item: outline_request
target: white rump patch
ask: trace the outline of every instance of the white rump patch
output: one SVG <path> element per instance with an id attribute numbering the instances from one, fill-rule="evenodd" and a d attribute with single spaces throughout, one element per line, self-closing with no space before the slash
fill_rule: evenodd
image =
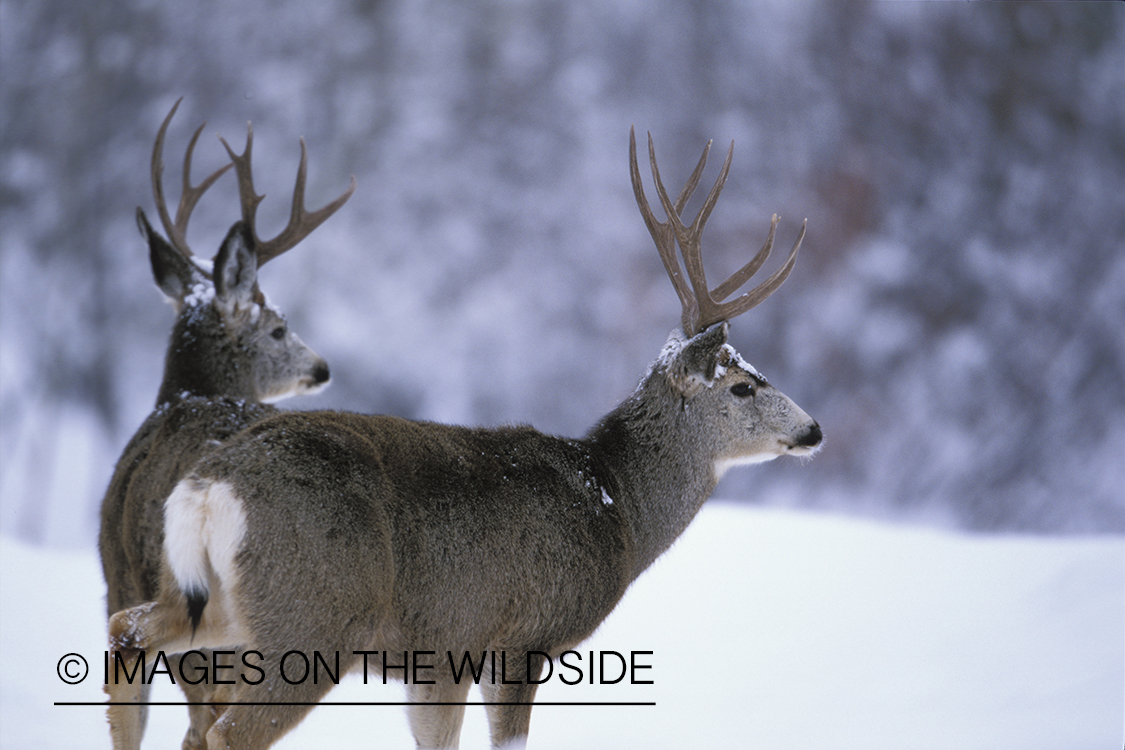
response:
<path id="1" fill-rule="evenodd" d="M 211 482 L 190 478 L 179 482 L 165 503 L 165 551 L 173 574 L 182 591 L 208 591 L 209 572 L 213 571 L 219 580 L 231 585 L 236 579 L 235 558 L 245 533 L 245 512 L 231 485 L 225 482 Z"/>

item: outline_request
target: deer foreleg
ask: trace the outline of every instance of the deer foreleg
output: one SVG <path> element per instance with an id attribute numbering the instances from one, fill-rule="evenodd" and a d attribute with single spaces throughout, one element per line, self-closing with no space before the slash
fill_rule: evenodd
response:
<path id="1" fill-rule="evenodd" d="M 481 685 L 486 703 L 492 748 L 517 749 L 525 747 L 529 730 L 532 705 L 544 663 L 544 657 L 537 654 L 531 654 L 525 659 L 516 659 L 516 666 L 510 670 L 516 674 L 504 674 L 498 683 L 495 673 L 487 682 L 482 681 Z M 521 653 L 511 649 L 508 653 Z"/>

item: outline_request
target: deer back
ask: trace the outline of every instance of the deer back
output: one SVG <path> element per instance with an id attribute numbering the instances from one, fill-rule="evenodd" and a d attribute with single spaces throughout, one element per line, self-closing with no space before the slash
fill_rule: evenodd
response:
<path id="1" fill-rule="evenodd" d="M 357 643 L 381 642 L 385 648 L 483 649 L 493 643 L 578 643 L 611 610 L 628 585 L 633 566 L 629 533 L 600 478 L 606 474 L 585 441 L 551 437 L 526 426 L 484 429 L 415 422 L 392 417 L 322 412 L 283 413 L 251 427 L 202 461 L 183 484 L 223 486 L 239 507 L 246 534 L 240 545 L 268 565 L 237 565 L 238 586 L 261 598 L 254 611 L 279 613 L 304 600 L 312 611 L 294 616 L 306 641 L 314 633 L 338 633 L 339 624 L 321 604 L 325 591 L 358 621 L 381 620 L 381 626 L 357 637 Z M 169 522 L 169 539 L 196 539 L 200 533 L 196 516 Z M 172 567 L 191 568 L 169 544 Z M 539 613 L 535 627 L 528 623 L 527 612 Z M 278 580 L 286 580 L 286 594 L 277 587 Z M 286 600 L 268 601 L 271 591 Z"/>

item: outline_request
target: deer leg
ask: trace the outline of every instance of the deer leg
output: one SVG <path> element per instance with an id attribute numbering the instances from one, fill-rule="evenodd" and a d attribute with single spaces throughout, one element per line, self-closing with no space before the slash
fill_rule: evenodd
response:
<path id="1" fill-rule="evenodd" d="M 189 726 L 181 745 L 182 750 L 207 750 L 206 734 L 217 719 L 222 708 L 209 705 L 188 705 Z M 199 691 L 198 686 L 184 690 L 186 700 L 190 703 L 211 702 L 212 698 L 208 691 Z"/>
<path id="2" fill-rule="evenodd" d="M 220 704 L 234 700 L 234 686 L 225 684 L 215 684 L 211 679 L 194 684 L 182 681 L 180 685 L 189 704 L 197 704 L 188 706 L 189 714 L 189 727 L 182 744 L 182 750 L 208 750 L 205 736 L 226 707 Z M 186 653 L 179 655 L 181 674 L 191 674 L 195 668 L 185 661 L 189 658 Z M 207 667 L 214 663 L 210 650 L 202 650 L 205 661 L 203 666 Z M 239 663 L 243 652 L 239 650 L 234 658 L 234 663 Z"/>
<path id="3" fill-rule="evenodd" d="M 134 650 L 127 652 L 121 652 L 120 664 L 128 673 L 136 675 L 132 683 L 112 673 L 104 689 L 109 697 L 110 704 L 107 709 L 107 716 L 110 726 L 111 739 L 115 750 L 139 750 L 147 720 L 147 705 L 138 705 L 148 701 L 150 693 L 150 685 L 143 682 L 144 678 L 137 667 L 137 663 L 141 655 L 140 651 Z"/>
<path id="4" fill-rule="evenodd" d="M 418 748 L 441 750 L 457 747 L 464 715 L 465 705 L 434 705 L 439 704 L 463 704 L 468 694 L 471 683 L 458 684 L 450 680 L 432 685 L 407 684 L 407 699 L 412 702 L 423 702 L 430 705 L 412 705 L 408 707 L 408 720 Z"/>
<path id="5" fill-rule="evenodd" d="M 331 689 L 335 683 L 323 674 L 317 676 L 310 670 L 307 675 L 289 674 L 287 679 L 282 676 L 281 658 L 289 649 L 268 651 L 258 648 L 265 655 L 262 660 L 264 676 L 258 684 L 242 683 L 228 687 L 230 692 L 223 691 L 222 701 L 239 704 L 225 706 L 214 723 L 207 732 L 205 747 L 211 750 L 224 750 L 230 748 L 241 750 L 263 750 L 271 746 L 301 721 L 307 714 Z M 341 658 L 341 674 L 346 672 L 357 660 L 353 657 Z M 295 649 L 311 658 L 315 648 Z M 321 653 L 334 654 L 334 648 L 320 648 Z"/>
<path id="6" fill-rule="evenodd" d="M 508 749 L 525 747 L 529 730 L 532 703 L 538 686 L 536 682 L 540 677 L 545 662 L 543 656 L 535 653 L 523 659 L 524 652 L 517 650 L 508 650 L 507 655 L 517 655 L 515 660 L 509 659 L 504 674 L 499 678 L 494 673 L 489 680 L 480 682 L 485 697 L 492 747 Z"/>
<path id="7" fill-rule="evenodd" d="M 142 666 L 147 651 L 160 638 L 182 635 L 184 628 L 177 627 L 176 619 L 167 607 L 155 602 L 150 602 L 115 613 L 109 620 L 109 655 L 113 668 L 105 687 L 110 703 L 106 711 L 115 750 L 135 750 L 139 748 L 147 717 L 146 707 L 140 704 L 147 700 L 149 693 L 146 677 L 147 666 Z"/>
<path id="8" fill-rule="evenodd" d="M 189 705 L 189 727 L 182 743 L 182 750 L 207 750 L 206 735 L 224 707 L 213 705 Z M 179 684 L 189 704 L 208 704 L 229 699 L 229 695 L 221 691 L 225 686 L 215 686 L 207 680 L 194 684 L 181 680 Z M 197 667 L 191 664 L 191 658 L 198 659 L 198 652 L 193 658 L 186 653 L 178 655 L 178 675 L 192 674 Z M 205 668 L 210 662 L 209 660 L 204 663 Z M 210 653 L 203 650 L 204 655 Z"/>

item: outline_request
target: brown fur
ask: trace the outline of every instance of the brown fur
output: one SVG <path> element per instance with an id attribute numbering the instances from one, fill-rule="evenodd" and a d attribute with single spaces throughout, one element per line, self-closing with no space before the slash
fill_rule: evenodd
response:
<path id="1" fill-rule="evenodd" d="M 102 503 L 99 548 L 107 589 L 107 609 L 109 614 L 152 600 L 158 593 L 164 534 L 164 502 L 177 482 L 200 457 L 250 424 L 279 412 L 259 401 L 319 390 L 328 380 L 328 365 L 291 332 L 278 312 L 262 304 L 256 281 L 257 262 L 252 242 L 239 222 L 234 226 L 213 263 L 221 281 L 217 284 L 156 234 L 140 214 L 140 227 L 149 244 L 154 277 L 177 311 L 156 407 L 127 445 L 118 462 Z M 209 708 L 191 707 L 192 725 L 184 744 L 186 748 L 203 747 L 203 736 L 215 718 Z M 189 702 L 211 701 L 215 696 L 207 685 L 183 685 Z M 133 712 L 138 744 L 147 717 L 143 706 Z M 144 687 L 137 700 L 144 701 L 149 691 Z"/>
<path id="2" fill-rule="evenodd" d="M 530 675 L 521 675 L 522 653 L 533 650 L 555 655 L 582 642 L 612 610 L 628 586 L 685 529 L 719 480 L 717 467 L 724 459 L 811 453 L 820 442 L 820 428 L 790 400 L 743 367 L 727 345 L 725 322 L 687 341 L 676 336 L 636 393 L 606 417 L 583 439 L 556 438 L 525 427 L 477 429 L 337 412 L 288 413 L 259 422 L 205 457 L 169 498 L 169 508 L 189 508 L 201 518 L 235 504 L 246 529 L 234 551 L 212 546 L 190 554 L 174 547 L 204 528 L 184 526 L 169 544 L 163 584 L 155 605 L 121 612 L 110 621 L 115 647 L 125 649 L 179 648 L 189 632 L 183 593 L 188 568 L 208 570 L 206 585 L 212 594 L 193 642 L 199 646 L 233 645 L 262 652 L 270 665 L 288 650 L 342 652 L 344 669 L 358 666 L 353 650 L 520 653 L 509 679 L 538 677 L 538 662 Z M 237 706 L 226 707 L 207 736 L 207 747 L 267 748 L 306 714 L 305 706 Z M 525 741 L 531 712 L 534 685 L 486 685 L 489 715 L 492 740 L 496 746 Z M 464 707 L 431 705 L 410 708 L 411 726 L 421 747 L 454 747 Z M 234 701 L 316 702 L 331 685 L 288 685 L 267 668 L 265 683 L 233 687 Z M 438 668 L 438 686 L 409 686 L 412 701 L 463 701 L 468 688 Z M 125 700 L 130 687 L 110 688 L 114 700 Z M 753 384 L 754 395 L 735 395 L 739 384 Z M 214 617 L 216 591 L 225 598 Z"/>

